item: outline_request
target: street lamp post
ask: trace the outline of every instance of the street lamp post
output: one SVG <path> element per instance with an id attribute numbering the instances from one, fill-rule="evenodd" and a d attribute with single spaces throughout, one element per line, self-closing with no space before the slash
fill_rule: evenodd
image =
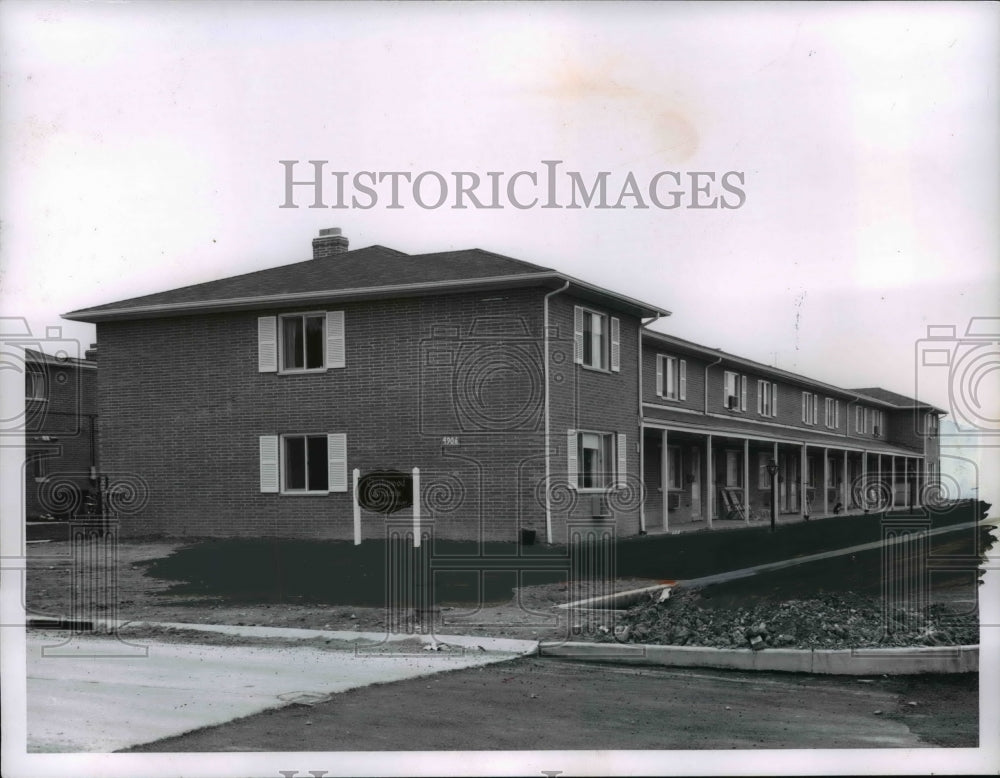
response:
<path id="1" fill-rule="evenodd" d="M 767 471 L 770 477 L 771 485 L 771 502 L 770 506 L 771 522 L 771 533 L 775 531 L 777 511 L 777 478 L 778 466 L 774 459 L 771 459 L 767 466 Z"/>

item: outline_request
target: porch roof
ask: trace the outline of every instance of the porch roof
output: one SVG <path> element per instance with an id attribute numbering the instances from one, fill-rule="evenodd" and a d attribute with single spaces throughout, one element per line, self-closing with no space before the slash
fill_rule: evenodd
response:
<path id="1" fill-rule="evenodd" d="M 798 444 L 804 443 L 808 445 L 911 457 L 923 458 L 924 452 L 872 439 L 851 437 L 808 430 L 800 430 L 712 416 L 696 415 L 682 417 L 678 414 L 665 413 L 661 416 L 643 415 L 643 427 L 664 428 L 704 435 L 708 434 L 746 438 L 771 442 Z"/>

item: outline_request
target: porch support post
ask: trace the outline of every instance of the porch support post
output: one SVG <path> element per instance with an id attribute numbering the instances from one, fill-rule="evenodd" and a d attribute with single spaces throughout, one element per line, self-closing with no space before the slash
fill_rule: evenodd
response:
<path id="1" fill-rule="evenodd" d="M 745 518 L 745 522 L 748 526 L 750 522 L 749 488 L 750 490 L 749 477 L 749 438 L 744 438 L 743 475 L 743 497 Z"/>
<path id="2" fill-rule="evenodd" d="M 706 494 L 707 525 L 711 529 L 713 525 L 714 508 L 715 498 L 715 481 L 712 451 L 712 434 L 707 435 L 706 450 L 706 478 L 707 496 Z"/>
<path id="3" fill-rule="evenodd" d="M 669 465 L 668 432 L 664 428 L 661 433 L 662 448 L 661 459 L 661 478 L 662 508 L 661 507 L 663 531 L 669 530 L 668 512 L 669 494 Z"/>
<path id="4" fill-rule="evenodd" d="M 822 486 L 823 500 L 823 511 L 824 515 L 829 513 L 828 495 L 829 473 L 828 447 L 824 447 L 822 450 L 823 462 L 823 482 Z"/>
<path id="5" fill-rule="evenodd" d="M 921 497 L 922 489 L 922 484 L 925 477 L 925 459 L 919 457 L 915 459 L 916 464 L 915 471 L 914 502 L 914 507 L 922 507 Z"/>
<path id="6" fill-rule="evenodd" d="M 804 519 L 807 513 L 807 497 L 808 475 L 807 444 L 801 444 L 800 463 L 800 500 L 800 508 L 799 512 L 800 518 Z"/>
<path id="7" fill-rule="evenodd" d="M 896 509 L 896 455 L 891 455 L 890 488 L 890 506 L 892 509 Z"/>
<path id="8" fill-rule="evenodd" d="M 863 510 L 867 512 L 868 507 L 867 490 L 867 451 L 862 449 L 861 458 L 862 456 L 861 479 L 862 488 L 861 491 L 861 501 Z"/>
<path id="9" fill-rule="evenodd" d="M 639 477 L 642 483 L 645 479 L 644 459 L 645 443 L 645 429 L 640 416 L 639 433 Z M 644 487 L 643 492 L 643 496 L 639 504 L 640 534 L 646 534 L 645 507 L 648 492 Z"/>
<path id="10" fill-rule="evenodd" d="M 846 449 L 843 453 L 842 474 L 842 504 L 845 512 L 849 510 L 850 506 L 849 500 L 850 492 L 848 482 L 848 459 L 849 453 Z"/>
<path id="11" fill-rule="evenodd" d="M 772 492 L 772 497 L 775 507 L 775 512 L 780 511 L 780 504 L 778 490 L 780 475 L 780 467 L 777 475 L 773 478 L 768 477 Z M 779 457 L 778 442 L 773 442 L 773 457 L 775 465 L 779 465 Z"/>

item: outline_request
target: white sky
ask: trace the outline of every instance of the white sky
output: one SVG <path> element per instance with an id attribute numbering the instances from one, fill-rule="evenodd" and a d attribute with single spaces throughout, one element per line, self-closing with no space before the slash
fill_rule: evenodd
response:
<path id="1" fill-rule="evenodd" d="M 579 4 L 527 5 L 162 2 L 60 4 L 0 3 L 0 220 L 0 316 L 24 316 L 37 333 L 54 324 L 87 345 L 94 327 L 60 320 L 62 312 L 308 258 L 311 239 L 321 227 L 341 226 L 355 248 L 379 242 L 411 253 L 475 246 L 547 265 L 674 311 L 657 329 L 847 387 L 880 385 L 951 408 L 947 381 L 930 382 L 915 371 L 915 349 L 928 324 L 955 324 L 962 333 L 970 316 L 1000 316 L 998 269 L 999 14 L 997 4 Z M 618 183 L 632 170 L 641 181 L 662 170 L 745 172 L 747 203 L 739 210 L 385 210 L 284 210 L 281 159 L 328 159 L 331 170 L 541 171 L 541 160 L 556 159 L 587 175 L 606 169 Z M 981 400 L 996 419 L 1000 370 L 982 373 Z"/>

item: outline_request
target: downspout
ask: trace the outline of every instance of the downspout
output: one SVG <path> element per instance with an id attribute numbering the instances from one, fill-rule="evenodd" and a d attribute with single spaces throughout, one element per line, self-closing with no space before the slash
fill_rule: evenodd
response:
<path id="1" fill-rule="evenodd" d="M 638 415 L 639 443 L 639 476 L 640 482 L 644 482 L 644 430 L 642 422 L 643 418 L 643 363 L 642 340 L 642 331 L 663 316 L 658 313 L 647 322 L 641 322 L 638 334 Z M 647 535 L 644 508 L 644 500 L 640 500 L 640 535 Z"/>
<path id="2" fill-rule="evenodd" d="M 544 356 L 543 360 L 544 376 L 544 410 L 545 422 L 544 436 L 545 458 L 545 481 L 546 485 L 545 494 L 546 542 L 552 545 L 551 497 L 550 430 L 550 411 L 549 366 L 550 359 L 549 350 L 549 298 L 564 291 L 571 285 L 567 280 L 562 287 L 544 295 L 543 302 L 543 322 Z"/>

